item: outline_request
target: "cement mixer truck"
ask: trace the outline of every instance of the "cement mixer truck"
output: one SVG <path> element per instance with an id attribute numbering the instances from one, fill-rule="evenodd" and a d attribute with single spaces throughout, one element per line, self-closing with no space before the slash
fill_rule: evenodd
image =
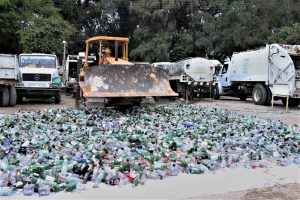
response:
<path id="1" fill-rule="evenodd" d="M 218 77 L 218 85 L 213 92 L 216 99 L 223 95 L 239 97 L 241 100 L 245 100 L 249 97 L 252 96 L 253 103 L 259 105 L 270 105 L 272 100 L 281 100 L 284 105 L 288 104 L 290 106 L 298 106 L 300 103 L 300 45 L 287 45 L 271 44 L 261 49 L 237 53 L 233 53 L 231 60 L 227 60 L 221 70 Z"/>
<path id="2" fill-rule="evenodd" d="M 153 63 L 153 67 L 158 67 L 166 69 L 169 71 L 169 79 L 171 88 L 183 98 L 187 100 L 191 100 L 195 97 L 201 97 L 206 94 L 209 94 L 215 86 L 217 82 L 217 73 L 221 67 L 221 63 L 217 60 L 210 60 L 199 57 L 194 58 L 190 58 L 173 63 L 163 62 L 157 63 Z"/>

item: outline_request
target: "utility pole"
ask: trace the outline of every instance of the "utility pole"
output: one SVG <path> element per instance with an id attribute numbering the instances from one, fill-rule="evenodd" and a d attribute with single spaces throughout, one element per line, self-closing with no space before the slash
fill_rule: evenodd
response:
<path id="1" fill-rule="evenodd" d="M 63 62 L 62 60 L 63 64 L 62 62 L 63 69 L 63 80 L 65 81 L 65 84 L 66 84 L 66 81 L 64 80 L 66 77 L 67 79 L 66 70 L 66 47 L 67 43 L 64 39 L 63 44 Z M 64 88 L 65 95 L 67 92 L 66 85 L 65 85 L 65 90 Z"/>
<path id="2" fill-rule="evenodd" d="M 66 48 L 67 42 L 65 41 L 63 41 L 63 49 L 64 47 L 63 52 L 63 65 L 65 71 L 66 54 Z"/>

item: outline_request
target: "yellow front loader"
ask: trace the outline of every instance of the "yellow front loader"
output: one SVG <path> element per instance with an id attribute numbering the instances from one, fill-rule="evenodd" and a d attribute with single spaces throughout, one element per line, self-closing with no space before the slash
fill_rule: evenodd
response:
<path id="1" fill-rule="evenodd" d="M 85 63 L 83 67 L 80 70 L 79 87 L 80 85 L 80 98 L 84 100 L 85 105 L 89 107 L 99 106 L 122 105 L 128 105 L 137 104 L 155 97 L 168 96 L 179 96 L 171 89 L 168 78 L 168 72 L 163 69 L 153 67 L 148 64 L 134 64 L 128 61 L 128 45 L 129 39 L 127 38 L 100 36 L 86 40 Z M 97 63 L 89 64 L 88 61 L 88 56 L 91 52 L 89 51 L 96 51 Z M 113 50 L 108 56 L 106 52 L 108 48 Z"/>

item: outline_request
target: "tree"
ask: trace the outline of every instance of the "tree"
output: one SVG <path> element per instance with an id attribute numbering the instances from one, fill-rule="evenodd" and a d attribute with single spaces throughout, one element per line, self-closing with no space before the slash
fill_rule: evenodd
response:
<path id="1" fill-rule="evenodd" d="M 76 54 L 80 51 L 84 51 L 84 42 L 87 38 L 100 35 L 119 36 L 130 36 L 130 27 L 127 21 L 131 20 L 128 13 L 131 0 L 122 1 L 114 0 L 108 2 L 103 0 L 87 0 L 83 1 L 73 0 L 67 1 L 55 1 L 55 5 L 60 8 L 60 12 L 65 19 L 75 27 L 76 31 L 72 33 L 71 40 L 69 43 L 69 53 L 73 53 Z M 65 9 L 67 7 L 70 9 Z"/>
<path id="2" fill-rule="evenodd" d="M 28 1 L 23 1 L 20 7 L 20 10 L 22 14 L 23 22 L 22 20 L 23 25 L 22 29 L 19 31 L 20 35 L 20 43 L 22 47 L 23 52 L 31 53 L 31 52 L 54 53 L 61 56 L 63 52 L 62 43 L 63 40 L 68 40 L 74 29 L 69 23 L 62 18 L 57 9 L 54 5 L 52 1 L 46 0 L 47 1 L 39 0 L 26 0 Z"/>
<path id="3" fill-rule="evenodd" d="M 214 51 L 214 42 L 213 38 L 216 31 L 215 18 L 220 11 L 223 3 L 205 0 L 170 0 L 160 1 L 158 0 L 152 1 L 141 0 L 132 5 L 132 12 L 137 15 L 138 23 L 139 26 L 135 29 L 133 37 L 138 45 L 131 51 L 131 56 L 138 59 L 144 59 L 148 61 L 174 61 L 186 58 L 186 57 L 205 56 L 209 52 Z"/>
<path id="4" fill-rule="evenodd" d="M 186 4 L 181 3 L 178 1 L 169 1 L 171 0 L 164 1 L 156 0 L 150 1 L 144 0 L 140 0 L 135 3 L 131 6 L 131 10 L 132 14 L 136 16 L 137 24 L 138 24 L 135 30 L 134 29 L 133 40 L 135 41 L 136 45 L 132 51 L 130 52 L 130 56 L 136 59 L 141 59 L 147 61 L 167 61 L 171 59 L 170 56 L 174 52 L 170 52 L 172 47 L 177 47 L 176 52 L 179 47 L 178 45 L 179 32 L 185 33 L 184 28 L 187 24 L 181 22 L 186 18 L 186 13 L 184 9 Z M 187 36 L 183 38 L 189 38 Z"/>
<path id="5" fill-rule="evenodd" d="M 286 26 L 280 27 L 282 28 L 275 29 L 271 36 L 268 39 L 268 43 L 273 43 L 288 44 L 292 44 L 292 45 L 296 44 L 300 44 L 300 24 L 298 23 L 297 23 L 291 27 Z"/>
<path id="6" fill-rule="evenodd" d="M 217 30 L 219 30 L 216 34 L 215 42 L 217 45 L 217 52 L 219 57 L 231 56 L 234 51 L 241 51 L 262 46 L 269 42 L 269 37 L 273 32 L 278 30 L 281 27 L 286 26 L 291 27 L 295 22 L 300 21 L 299 14 L 300 2 L 291 0 L 288 1 L 280 0 L 267 1 L 255 0 L 250 1 L 246 0 L 241 1 L 235 0 L 228 3 L 223 13 L 223 16 L 217 20 Z"/>
<path id="7" fill-rule="evenodd" d="M 0 22 L 1 26 L 0 31 L 0 39 L 1 53 L 18 53 L 20 49 L 19 50 L 18 44 L 19 40 L 19 36 L 17 32 L 19 30 L 20 26 L 20 17 L 16 11 L 16 6 L 15 6 L 13 1 L 7 0 L 0 0 L 0 11 L 1 9 L 0 16 Z"/>

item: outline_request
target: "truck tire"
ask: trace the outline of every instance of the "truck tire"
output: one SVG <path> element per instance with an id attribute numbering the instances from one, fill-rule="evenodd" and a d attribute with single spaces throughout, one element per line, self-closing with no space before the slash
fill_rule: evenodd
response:
<path id="1" fill-rule="evenodd" d="M 252 92 L 252 99 L 254 104 L 259 105 L 264 105 L 267 99 L 267 95 L 268 96 L 266 88 L 263 85 L 259 84 L 255 86 Z"/>
<path id="2" fill-rule="evenodd" d="M 266 101 L 264 105 L 268 105 L 267 106 L 271 105 L 272 97 L 272 93 L 269 87 L 270 86 L 265 85 L 265 87 L 267 91 L 267 97 Z"/>
<path id="3" fill-rule="evenodd" d="M 17 94 L 15 86 L 11 85 L 12 86 L 8 86 L 9 92 L 9 106 L 15 106 L 17 101 Z"/>
<path id="4" fill-rule="evenodd" d="M 61 94 L 59 90 L 54 97 L 55 99 L 55 104 L 59 104 L 61 101 Z"/>
<path id="5" fill-rule="evenodd" d="M 288 106 L 291 107 L 296 107 L 300 105 L 300 99 L 294 98 L 289 98 L 289 101 Z M 286 98 L 283 98 L 281 99 L 283 104 L 284 105 L 286 106 Z"/>
<path id="6" fill-rule="evenodd" d="M 1 106 L 5 107 L 9 105 L 9 93 L 8 86 L 7 88 L 6 86 L 2 88 L 2 91 L 0 97 L 0 106 Z"/>
<path id="7" fill-rule="evenodd" d="M 213 94 L 213 99 L 218 100 L 220 99 L 220 97 L 218 85 L 216 85 L 213 89 L 213 93 L 212 96 Z"/>
<path id="8" fill-rule="evenodd" d="M 242 92 L 240 92 L 239 95 L 239 97 L 241 101 L 245 101 L 247 98 L 248 97 L 246 93 Z"/>
<path id="9" fill-rule="evenodd" d="M 194 96 L 193 95 L 193 89 L 188 87 L 186 87 L 185 94 L 184 93 L 185 99 L 185 100 L 190 101 L 192 101 Z"/>

